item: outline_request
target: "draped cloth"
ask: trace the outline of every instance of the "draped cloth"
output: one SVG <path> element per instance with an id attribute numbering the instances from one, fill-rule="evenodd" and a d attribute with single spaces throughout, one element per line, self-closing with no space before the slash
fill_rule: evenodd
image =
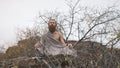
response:
<path id="1" fill-rule="evenodd" d="M 54 55 L 52 56 L 60 54 L 68 55 L 71 55 L 76 57 L 77 55 L 76 49 L 75 51 L 73 48 L 69 48 L 68 46 L 63 46 L 61 42 L 60 44 L 60 41 L 56 40 L 53 36 L 53 34 L 52 34 L 49 32 L 47 33 L 41 37 L 41 40 L 34 45 L 38 45 L 41 47 L 37 48 L 42 54 L 50 55 Z"/>

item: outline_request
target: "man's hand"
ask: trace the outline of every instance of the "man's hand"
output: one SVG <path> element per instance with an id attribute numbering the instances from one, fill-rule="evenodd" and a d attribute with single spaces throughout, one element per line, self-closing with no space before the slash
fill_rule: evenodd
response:
<path id="1" fill-rule="evenodd" d="M 33 46 L 36 48 L 40 48 L 40 43 L 38 42 Z"/>
<path id="2" fill-rule="evenodd" d="M 69 42 L 66 46 L 70 47 L 68 48 L 73 48 L 72 44 L 70 43 Z"/>

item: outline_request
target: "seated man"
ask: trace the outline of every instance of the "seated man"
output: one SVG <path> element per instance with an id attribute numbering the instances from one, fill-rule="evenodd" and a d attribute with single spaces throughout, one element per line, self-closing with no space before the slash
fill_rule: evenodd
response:
<path id="1" fill-rule="evenodd" d="M 56 27 L 57 25 L 57 21 L 56 23 L 55 19 L 50 19 L 48 22 L 48 26 L 49 30 L 48 33 L 47 33 L 41 37 L 41 40 L 35 44 L 35 48 L 37 48 L 40 52 L 48 55 L 52 55 L 65 54 L 75 56 L 77 56 L 76 52 L 77 51 L 72 48 L 69 48 L 69 46 L 66 46 L 66 45 L 63 38 L 62 34 L 58 31 L 57 31 Z"/>

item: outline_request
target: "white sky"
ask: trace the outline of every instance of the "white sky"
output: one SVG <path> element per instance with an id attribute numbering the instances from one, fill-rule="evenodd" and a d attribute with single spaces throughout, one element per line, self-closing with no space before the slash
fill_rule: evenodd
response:
<path id="1" fill-rule="evenodd" d="M 48 11 L 52 11 L 56 9 L 59 11 L 63 11 L 62 12 L 66 11 L 67 7 L 65 0 L 0 0 L 0 25 L 1 23 L 0 28 L 0 46 L 5 45 L 5 47 L 9 47 L 8 46 L 4 44 L 8 43 L 12 43 L 14 42 L 16 38 L 16 34 L 17 28 L 21 28 L 32 27 L 34 23 L 34 19 L 35 19 L 39 12 L 39 11 L 43 13 L 48 10 Z M 81 0 L 80 4 L 83 6 L 96 7 L 97 7 L 101 8 L 110 6 L 114 4 L 115 4 L 119 6 L 120 2 L 119 0 Z"/>

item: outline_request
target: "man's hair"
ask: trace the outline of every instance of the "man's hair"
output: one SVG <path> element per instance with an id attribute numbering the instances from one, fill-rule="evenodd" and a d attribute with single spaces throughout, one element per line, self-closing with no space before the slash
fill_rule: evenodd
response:
<path id="1" fill-rule="evenodd" d="M 54 20 L 56 24 L 58 22 L 54 19 L 49 19 L 48 23 L 50 20 Z"/>

